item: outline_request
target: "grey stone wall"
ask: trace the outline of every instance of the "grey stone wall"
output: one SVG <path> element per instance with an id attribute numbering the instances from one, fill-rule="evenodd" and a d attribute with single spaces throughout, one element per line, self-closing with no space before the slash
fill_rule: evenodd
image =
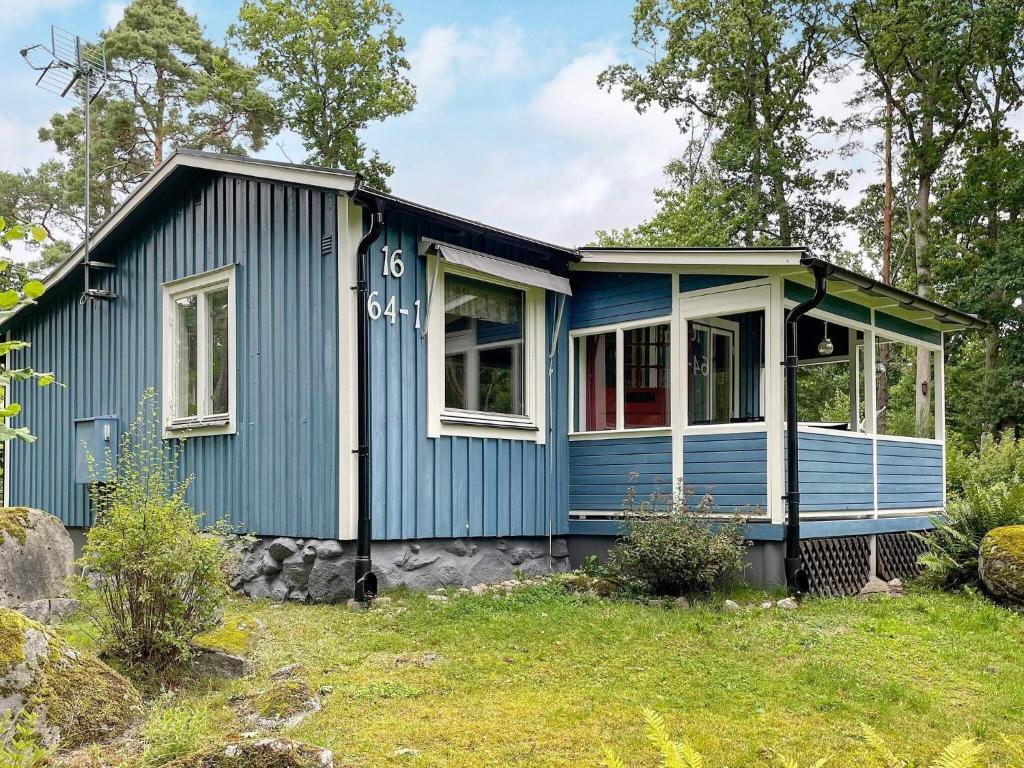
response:
<path id="1" fill-rule="evenodd" d="M 530 576 L 569 571 L 569 550 L 566 538 L 555 538 L 550 541 L 545 538 L 489 538 L 485 539 L 436 539 L 399 542 L 374 542 L 372 548 L 373 569 L 383 590 L 403 585 L 416 590 L 495 583 L 513 578 L 517 572 Z M 241 546 L 237 573 L 230 586 L 251 597 L 308 602 L 337 603 L 353 597 L 355 543 L 330 540 L 280 538 L 257 539 Z"/>

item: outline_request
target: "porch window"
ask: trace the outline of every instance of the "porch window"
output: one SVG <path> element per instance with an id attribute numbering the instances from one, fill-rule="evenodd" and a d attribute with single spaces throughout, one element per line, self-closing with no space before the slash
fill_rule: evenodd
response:
<path id="1" fill-rule="evenodd" d="M 234 432 L 234 295 L 233 266 L 164 285 L 163 400 L 164 421 L 166 430 L 193 430 L 197 435 Z"/>
<path id="2" fill-rule="evenodd" d="M 524 348 L 523 325 L 525 295 L 522 290 L 487 283 L 458 275 L 449 275 L 445 281 L 445 407 L 449 409 L 518 416 L 525 415 L 524 388 Z"/>
<path id="3" fill-rule="evenodd" d="M 665 322 L 615 329 L 576 336 L 574 350 L 579 364 L 580 386 L 578 390 L 578 426 L 583 431 L 607 431 L 621 429 L 664 428 L 670 426 L 670 324 Z"/>
<path id="4" fill-rule="evenodd" d="M 689 425 L 708 425 L 763 421 L 764 407 L 764 310 L 755 310 L 719 316 L 694 318 L 687 321 L 688 334 L 686 350 L 688 399 L 687 414 Z"/>

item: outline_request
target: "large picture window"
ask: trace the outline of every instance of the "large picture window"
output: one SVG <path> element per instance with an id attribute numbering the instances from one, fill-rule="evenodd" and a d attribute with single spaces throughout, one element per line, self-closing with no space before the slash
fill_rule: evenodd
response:
<path id="1" fill-rule="evenodd" d="M 663 428 L 670 426 L 670 326 L 667 321 L 646 325 L 577 336 L 575 340 L 575 352 L 579 365 L 580 379 L 577 430 L 590 432 L 622 429 Z"/>
<path id="2" fill-rule="evenodd" d="M 163 404 L 165 428 L 169 430 L 186 429 L 205 434 L 229 432 L 234 430 L 234 315 L 233 266 L 164 285 Z"/>
<path id="3" fill-rule="evenodd" d="M 524 392 L 524 343 L 523 326 L 525 302 L 524 291 L 452 274 L 445 278 L 445 408 L 505 415 L 522 416 L 526 414 Z"/>

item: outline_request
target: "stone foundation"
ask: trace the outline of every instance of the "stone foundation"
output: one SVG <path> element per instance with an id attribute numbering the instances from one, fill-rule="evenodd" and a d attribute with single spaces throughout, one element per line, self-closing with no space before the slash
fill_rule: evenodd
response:
<path id="1" fill-rule="evenodd" d="M 377 576 L 380 591 L 404 585 L 415 591 L 494 583 L 514 578 L 517 573 L 532 575 L 569 571 L 569 550 L 566 538 L 555 538 L 550 542 L 545 538 L 490 538 L 486 539 L 437 539 L 396 542 L 374 542 L 372 546 L 373 571 Z M 324 603 L 343 602 L 353 596 L 355 542 L 280 537 L 258 539 L 245 545 L 241 552 L 237 574 L 231 583 L 231 587 L 251 597 Z"/>

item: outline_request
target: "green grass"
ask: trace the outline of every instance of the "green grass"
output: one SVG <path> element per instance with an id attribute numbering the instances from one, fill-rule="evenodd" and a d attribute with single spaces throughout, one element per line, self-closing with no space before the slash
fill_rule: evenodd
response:
<path id="1" fill-rule="evenodd" d="M 286 734 L 333 750 L 339 765 L 493 766 L 598 766 L 606 744 L 633 765 L 654 765 L 641 710 L 648 706 L 664 715 L 672 737 L 687 740 L 708 758 L 710 766 L 764 764 L 767 749 L 804 759 L 841 752 L 829 765 L 858 765 L 862 754 L 861 722 L 874 726 L 893 747 L 912 756 L 931 757 L 957 735 L 967 733 L 995 742 L 1024 734 L 1024 617 L 968 595 L 913 594 L 898 600 L 811 600 L 798 611 L 725 612 L 710 604 L 677 609 L 564 595 L 556 587 L 537 587 L 505 597 L 452 596 L 450 603 L 429 603 L 424 596 L 402 594 L 388 607 L 357 615 L 338 607 L 264 604 L 233 600 L 229 612 L 250 614 L 266 627 L 255 644 L 260 673 L 252 679 L 186 689 L 159 707 L 159 718 L 173 722 L 172 709 L 201 717 L 208 740 L 243 729 L 230 707 L 229 696 L 265 690 L 273 669 L 301 661 L 310 687 L 332 686 L 322 709 Z M 396 755 L 400 747 L 417 750 L 418 756 Z"/>

